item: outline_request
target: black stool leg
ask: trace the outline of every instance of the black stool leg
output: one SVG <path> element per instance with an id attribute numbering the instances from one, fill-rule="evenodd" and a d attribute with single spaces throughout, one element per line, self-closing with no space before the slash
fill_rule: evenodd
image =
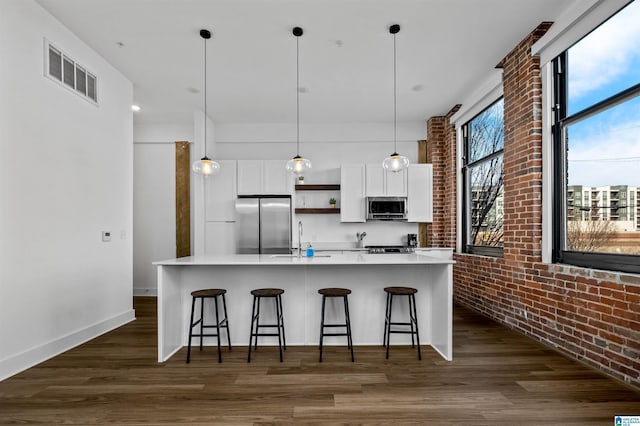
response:
<path id="1" fill-rule="evenodd" d="M 413 316 L 412 321 L 416 322 L 415 323 L 415 331 L 417 343 L 418 352 L 419 360 L 421 360 L 421 350 L 419 336 L 418 323 L 417 316 L 417 312 L 415 299 L 415 295 L 411 293 L 410 298 L 410 306 L 412 301 L 413 309 Z"/>
<path id="2" fill-rule="evenodd" d="M 348 303 L 348 298 L 345 294 L 344 299 L 345 319 L 347 331 L 348 342 L 348 346 L 351 352 L 351 357 L 353 363 L 354 361 L 354 354 L 352 340 L 351 326 L 350 321 L 350 317 Z"/>
<path id="3" fill-rule="evenodd" d="M 278 338 L 279 348 L 280 362 L 283 362 L 283 350 L 282 341 L 284 338 L 284 328 L 282 323 L 282 334 L 281 331 L 281 327 L 282 317 L 281 306 L 279 302 L 280 297 L 278 295 L 275 300 L 276 304 L 276 316 L 277 320 Z"/>
<path id="4" fill-rule="evenodd" d="M 256 320 L 256 301 L 257 297 L 255 296 L 254 295 L 253 301 L 251 319 L 250 334 L 250 338 L 248 348 L 248 362 L 252 361 L 251 360 L 251 352 L 254 334 L 254 323 Z M 257 343 L 257 335 L 256 337 L 256 345 Z M 256 334 L 257 332 L 257 327 L 256 329 Z"/>
<path id="5" fill-rule="evenodd" d="M 386 329 L 387 333 L 386 334 L 386 359 L 390 358 L 389 357 L 390 339 L 390 328 L 391 324 L 392 312 L 393 294 L 390 294 L 388 308 L 387 328 Z"/>
<path id="6" fill-rule="evenodd" d="M 258 350 L 258 333 L 260 333 L 260 302 L 262 302 L 262 297 L 258 296 L 257 298 L 258 300 L 256 303 L 256 342 L 254 346 L 253 345 L 253 350 L 256 351 Z"/>
<path id="7" fill-rule="evenodd" d="M 218 355 L 219 363 L 221 363 L 222 362 L 220 338 L 220 324 L 218 306 L 218 298 L 217 296 L 213 298 L 214 300 L 215 309 L 216 321 L 216 332 Z"/>
<path id="8" fill-rule="evenodd" d="M 283 313 L 282 302 L 281 295 L 277 295 L 277 302 L 279 305 L 280 315 L 278 320 L 280 325 L 281 325 L 282 331 L 283 346 L 286 351 L 286 340 L 284 324 Z"/>
<path id="9" fill-rule="evenodd" d="M 389 325 L 390 318 L 389 317 L 390 299 L 390 295 L 391 294 L 387 293 L 386 301 L 385 318 L 385 322 L 383 336 L 383 347 L 387 347 L 387 332 Z"/>
<path id="10" fill-rule="evenodd" d="M 414 325 L 415 321 L 413 316 L 415 307 L 415 301 L 413 301 L 413 309 L 412 306 L 412 299 L 413 295 L 408 295 L 409 313 L 409 318 L 410 332 L 412 343 L 412 348 L 415 348 L 415 341 L 414 336 L 415 332 L 414 329 Z"/>
<path id="11" fill-rule="evenodd" d="M 187 356 L 187 363 L 191 363 L 190 362 L 191 344 L 193 328 L 193 319 L 195 307 L 195 298 L 192 298 L 192 302 L 191 313 L 189 331 L 188 349 Z"/>
<path id="12" fill-rule="evenodd" d="M 200 315 L 200 346 L 199 348 L 201 352 L 203 349 L 203 339 L 204 317 L 204 313 L 203 315 L 204 309 L 204 300 L 205 300 L 202 296 L 200 299 L 201 310 Z"/>
<path id="13" fill-rule="evenodd" d="M 323 295 L 322 300 L 322 310 L 321 317 L 320 334 L 319 351 L 320 349 L 319 362 L 322 362 L 323 348 L 324 327 L 325 307 L 326 297 L 327 296 Z"/>
<path id="14" fill-rule="evenodd" d="M 228 318 L 227 311 L 225 295 L 223 293 L 222 296 L 223 305 L 224 313 L 224 318 L 225 326 L 227 333 L 228 346 L 230 351 L 232 349 L 230 341 L 230 334 Z"/>

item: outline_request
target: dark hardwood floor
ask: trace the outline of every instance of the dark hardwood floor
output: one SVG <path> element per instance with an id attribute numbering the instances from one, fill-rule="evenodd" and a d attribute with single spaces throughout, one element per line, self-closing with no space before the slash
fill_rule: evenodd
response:
<path id="1" fill-rule="evenodd" d="M 218 364 L 214 347 L 192 352 L 192 364 L 185 364 L 185 349 L 165 364 L 156 363 L 156 298 L 135 298 L 136 321 L 30 369 L 0 383 L 0 424 L 219 424 L 249 425 L 300 424 L 541 425 L 613 425 L 613 415 L 640 415 L 640 393 L 536 343 L 463 307 L 456 306 L 454 320 L 454 362 L 445 362 L 428 347 L 424 347 L 423 360 L 418 362 L 415 351 L 408 347 L 392 348 L 390 360 L 386 362 L 383 347 L 356 347 L 356 363 L 351 363 L 345 347 L 327 347 L 323 363 L 318 363 L 318 350 L 314 347 L 288 347 L 284 363 L 278 363 L 278 348 L 260 347 L 251 364 L 246 363 L 246 346 L 223 352 L 223 364 Z"/>

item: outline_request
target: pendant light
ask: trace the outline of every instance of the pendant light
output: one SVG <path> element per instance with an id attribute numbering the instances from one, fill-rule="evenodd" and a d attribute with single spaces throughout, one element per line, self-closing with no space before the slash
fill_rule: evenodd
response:
<path id="1" fill-rule="evenodd" d="M 397 96 L 396 71 L 396 35 L 400 30 L 400 26 L 396 24 L 390 26 L 389 31 L 393 36 L 393 98 L 394 120 L 394 152 L 388 157 L 384 159 L 382 165 L 384 169 L 397 173 L 409 167 L 409 161 L 407 157 L 398 154 L 397 149 L 397 104 L 396 100 Z"/>
<path id="2" fill-rule="evenodd" d="M 219 163 L 209 158 L 206 153 L 207 145 L 207 47 L 206 49 L 207 40 L 211 38 L 211 31 L 204 29 L 200 30 L 200 35 L 204 40 L 204 143 L 203 141 L 204 149 L 204 156 L 199 160 L 193 162 L 192 167 L 194 173 L 207 177 L 218 173 L 220 169 Z"/>
<path id="3" fill-rule="evenodd" d="M 286 170 L 291 173 L 298 175 L 300 175 L 312 167 L 310 160 L 302 157 L 299 154 L 300 130 L 299 132 L 299 109 L 300 111 L 299 104 L 300 91 L 299 80 L 299 37 L 302 36 L 303 32 L 302 28 L 298 27 L 294 27 L 292 33 L 296 38 L 296 147 L 296 156 L 287 162 L 286 166 Z"/>

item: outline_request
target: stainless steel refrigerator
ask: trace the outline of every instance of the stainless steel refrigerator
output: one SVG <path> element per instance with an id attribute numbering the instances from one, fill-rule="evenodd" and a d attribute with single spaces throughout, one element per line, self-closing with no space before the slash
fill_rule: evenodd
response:
<path id="1" fill-rule="evenodd" d="M 250 197 L 239 197 L 236 201 L 236 220 L 237 254 L 276 254 L 291 253 L 291 198 L 280 196 L 254 196 Z"/>

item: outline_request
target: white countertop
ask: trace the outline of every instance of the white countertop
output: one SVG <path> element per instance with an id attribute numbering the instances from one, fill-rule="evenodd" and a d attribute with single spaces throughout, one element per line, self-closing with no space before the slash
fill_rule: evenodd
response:
<path id="1" fill-rule="evenodd" d="M 303 265 L 386 265 L 431 264 L 452 264 L 456 262 L 442 257 L 431 256 L 427 253 L 397 254 L 372 254 L 355 252 L 340 254 L 318 254 L 312 257 L 299 257 L 295 255 L 214 255 L 192 256 L 153 262 L 153 265 L 176 266 L 203 265 L 274 265 L 278 266 Z"/>

